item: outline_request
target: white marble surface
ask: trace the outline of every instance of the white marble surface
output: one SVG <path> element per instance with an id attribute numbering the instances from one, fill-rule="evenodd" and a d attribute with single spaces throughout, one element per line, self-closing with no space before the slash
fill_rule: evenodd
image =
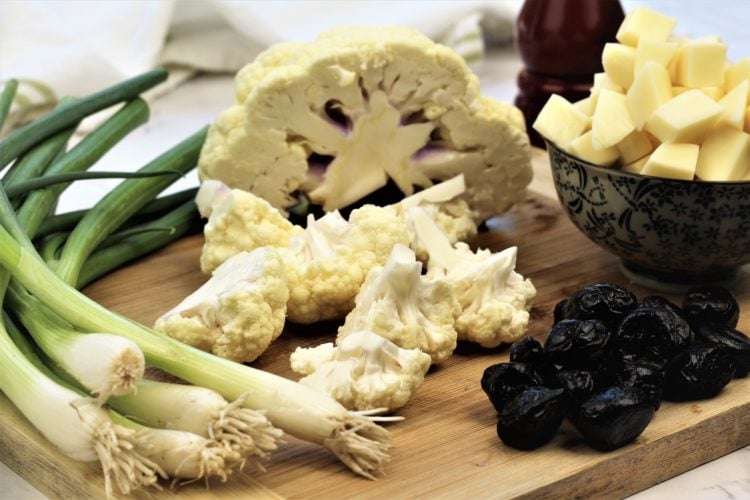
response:
<path id="1" fill-rule="evenodd" d="M 232 99 L 231 76 L 204 76 L 192 81 L 154 103 L 148 124 L 135 131 L 101 160 L 95 169 L 110 170 L 134 170 L 164 150 L 211 121 Z M 750 499 L 750 446 L 706 464 L 631 497 L 638 500 L 679 499 Z M 665 0 L 650 4 L 657 4 L 670 14 L 680 17 L 678 11 L 681 5 L 687 11 L 686 33 L 705 35 L 720 32 L 719 28 L 725 26 L 724 37 L 729 43 L 745 46 L 740 54 L 750 54 L 750 41 L 746 35 L 747 23 L 750 18 L 750 0 L 727 0 L 712 2 L 711 9 L 715 16 L 723 16 L 724 24 L 718 23 L 715 17 L 709 17 L 706 30 L 700 29 L 703 11 L 697 9 L 698 3 Z M 515 91 L 515 76 L 521 65 L 511 50 L 492 54 L 479 71 L 484 93 L 500 99 L 512 101 Z M 65 193 L 60 201 L 59 210 L 64 211 L 90 206 L 118 181 L 88 181 L 74 186 Z M 17 499 L 32 500 L 46 498 L 30 485 L 1 463 L 2 450 L 0 450 L 0 499 L 6 500 Z M 173 191 L 197 184 L 197 177 L 193 174 L 175 184 Z M 647 2 L 623 2 L 626 8 Z M 745 26 L 740 31 L 740 22 Z"/>

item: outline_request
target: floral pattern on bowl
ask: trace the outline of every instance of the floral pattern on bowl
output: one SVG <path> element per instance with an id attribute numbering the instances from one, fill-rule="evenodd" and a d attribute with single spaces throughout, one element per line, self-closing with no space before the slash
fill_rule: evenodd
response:
<path id="1" fill-rule="evenodd" d="M 548 148 L 554 181 L 559 200 L 572 222 L 591 240 L 621 258 L 625 266 L 635 272 L 650 272 L 668 281 L 697 282 L 723 278 L 734 273 L 739 266 L 750 262 L 750 182 L 699 182 L 665 179 L 638 175 L 594 165 L 572 156 L 548 142 Z"/>

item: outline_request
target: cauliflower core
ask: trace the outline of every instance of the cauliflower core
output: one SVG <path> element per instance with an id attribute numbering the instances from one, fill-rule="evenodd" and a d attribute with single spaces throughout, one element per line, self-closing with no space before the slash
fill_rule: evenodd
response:
<path id="1" fill-rule="evenodd" d="M 369 330 L 389 340 L 404 349 L 419 349 L 430 355 L 434 364 L 449 357 L 456 346 L 457 335 L 453 325 L 461 309 L 448 282 L 440 278 L 432 279 L 421 275 L 422 264 L 416 260 L 414 252 L 404 245 L 395 245 L 384 267 L 377 267 L 371 270 L 355 300 L 355 307 L 346 317 L 345 323 L 339 328 L 337 337 L 339 344 L 352 333 L 363 330 Z"/>
<path id="2" fill-rule="evenodd" d="M 529 321 L 529 311 L 537 291 L 532 283 L 515 271 L 517 247 L 512 247 L 496 254 L 484 249 L 473 253 L 467 244 L 461 242 L 452 247 L 450 242 L 426 211 L 420 208 L 410 208 L 409 212 L 419 244 L 425 247 L 429 255 L 428 276 L 445 279 L 452 285 L 462 310 L 455 323 L 458 339 L 477 343 L 484 347 L 493 348 L 504 342 L 511 343 L 523 336 Z"/>
<path id="3" fill-rule="evenodd" d="M 423 188 L 461 173 L 465 174 L 467 189 L 463 197 L 478 221 L 508 209 L 515 202 L 521 200 L 531 179 L 530 149 L 521 112 L 511 105 L 480 96 L 478 80 L 458 54 L 407 27 L 356 27 L 338 27 L 320 35 L 316 41 L 307 44 L 291 43 L 272 47 L 236 75 L 236 104 L 220 115 L 209 132 L 199 163 L 201 179 L 218 179 L 231 186 L 248 190 L 268 200 L 273 206 L 283 209 L 295 203 L 290 193 L 301 188 L 327 211 L 346 206 L 384 186 L 390 177 L 405 195 L 412 194 L 415 186 Z"/>
<path id="4" fill-rule="evenodd" d="M 156 320 L 155 329 L 192 346 L 234 361 L 247 362 L 255 360 L 281 332 L 284 326 L 288 291 L 281 257 L 274 249 L 262 248 L 249 253 L 241 252 L 230 258 L 217 268 L 207 282 L 173 309 Z"/>
<path id="5" fill-rule="evenodd" d="M 331 342 L 312 348 L 297 348 L 290 357 L 292 370 L 305 376 L 300 383 L 324 392 L 350 410 L 366 410 L 380 408 L 386 408 L 392 411 L 405 405 L 422 383 L 431 363 L 431 357 L 417 349 L 403 349 L 377 334 L 367 331 L 358 331 L 350 334 L 335 346 Z"/>

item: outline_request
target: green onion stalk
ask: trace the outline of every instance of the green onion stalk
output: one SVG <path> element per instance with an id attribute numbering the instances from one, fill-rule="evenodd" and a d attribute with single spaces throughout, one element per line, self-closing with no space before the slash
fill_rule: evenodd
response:
<path id="1" fill-rule="evenodd" d="M 224 446 L 216 441 L 185 431 L 170 429 L 153 429 L 136 422 L 113 410 L 109 410 L 106 415 L 112 422 L 111 426 L 128 437 L 128 444 L 132 447 L 132 451 L 150 465 L 150 472 L 163 478 L 171 477 L 176 479 L 195 480 L 216 477 L 225 482 L 233 467 L 242 467 L 243 457 L 236 451 Z M 11 338 L 20 352 L 42 373 L 50 380 L 63 387 L 78 394 L 83 398 L 87 396 L 86 392 L 79 387 L 71 377 L 43 353 L 39 353 L 24 334 L 6 317 L 6 322 Z M 126 481 L 121 487 L 121 491 L 129 485 Z"/>
<path id="2" fill-rule="evenodd" d="M 108 310 L 82 294 L 59 278 L 42 260 L 24 231 L 18 224 L 4 191 L 0 191 L 0 218 L 4 227 L 0 232 L 0 265 L 8 270 L 16 280 L 58 315 L 82 331 L 115 333 L 134 341 L 145 354 L 146 362 L 193 384 L 215 390 L 229 401 L 244 397 L 244 407 L 263 410 L 274 425 L 294 436 L 325 446 L 356 473 L 371 478 L 380 473 L 388 459 L 387 451 L 390 445 L 389 433 L 366 417 L 350 413 L 336 401 L 324 394 L 282 377 L 217 357 L 186 345 Z"/>

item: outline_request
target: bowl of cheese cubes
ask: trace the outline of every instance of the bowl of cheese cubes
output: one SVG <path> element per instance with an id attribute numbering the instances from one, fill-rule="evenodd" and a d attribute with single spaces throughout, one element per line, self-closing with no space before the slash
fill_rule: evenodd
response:
<path id="1" fill-rule="evenodd" d="M 657 288 L 674 289 L 699 283 L 727 282 L 742 265 L 750 263 L 750 56 L 735 63 L 726 59 L 727 48 L 717 36 L 683 40 L 671 36 L 677 21 L 644 7 L 630 11 L 617 32 L 618 43 L 606 43 L 602 56 L 604 72 L 596 75 L 590 96 L 574 104 L 553 94 L 532 125 L 546 140 L 558 198 L 571 220 L 588 238 L 621 258 L 624 273 L 634 281 Z"/>

